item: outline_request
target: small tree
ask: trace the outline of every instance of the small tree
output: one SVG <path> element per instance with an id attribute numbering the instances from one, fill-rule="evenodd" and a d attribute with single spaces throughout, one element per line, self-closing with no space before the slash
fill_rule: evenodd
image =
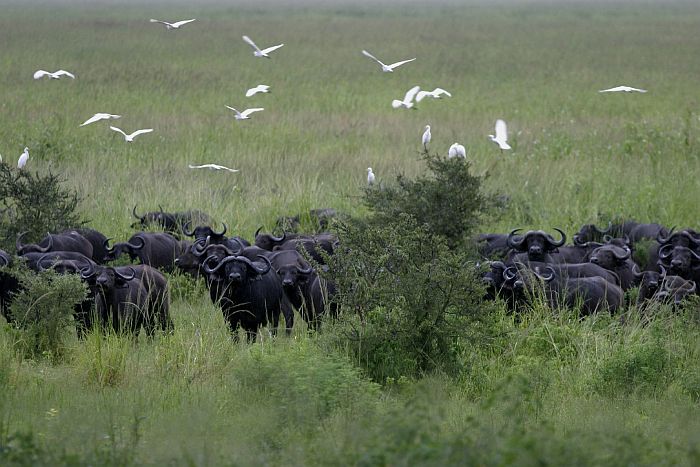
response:
<path id="1" fill-rule="evenodd" d="M 4 163 L 0 163 L 0 246 L 4 249 L 12 251 L 17 234 L 25 231 L 29 232 L 27 239 L 36 242 L 48 232 L 55 232 L 82 224 L 79 216 L 75 211 L 81 199 L 75 191 L 61 186 L 62 180 L 60 176 L 49 173 L 44 175 L 26 170 L 17 170 Z"/>

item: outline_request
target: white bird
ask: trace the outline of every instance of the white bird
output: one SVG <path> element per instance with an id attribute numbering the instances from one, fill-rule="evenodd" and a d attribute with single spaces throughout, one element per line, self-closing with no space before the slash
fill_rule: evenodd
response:
<path id="1" fill-rule="evenodd" d="M 151 24 L 152 23 L 159 23 L 165 25 L 167 30 L 175 29 L 179 29 L 182 26 L 191 22 L 196 21 L 196 19 L 192 19 L 179 21 L 174 23 L 171 23 L 164 21 L 154 19 L 150 19 Z"/>
<path id="2" fill-rule="evenodd" d="M 367 179 L 368 185 L 371 186 L 375 183 L 375 176 L 371 167 L 367 168 L 367 174 L 368 172 Z"/>
<path id="3" fill-rule="evenodd" d="M 52 73 L 44 70 L 37 70 L 33 76 L 35 80 L 40 79 L 45 76 L 49 76 L 52 79 L 60 79 L 61 76 L 67 76 L 75 80 L 75 76 L 71 73 L 62 69 Z"/>
<path id="4" fill-rule="evenodd" d="M 443 89 L 438 87 L 431 91 L 421 91 L 417 93 L 416 98 L 416 102 L 420 102 L 424 98 L 429 96 L 435 99 L 441 99 L 443 94 L 449 97 L 452 97 L 451 93 Z"/>
<path id="5" fill-rule="evenodd" d="M 363 54 L 368 57 L 380 64 L 383 72 L 393 72 L 394 68 L 396 68 L 406 63 L 416 60 L 416 58 L 401 61 L 388 65 L 385 64 L 378 59 L 366 50 L 362 50 Z"/>
<path id="6" fill-rule="evenodd" d="M 506 122 L 501 119 L 497 119 L 495 127 L 495 135 L 489 135 L 490 140 L 495 143 L 499 146 L 501 150 L 509 150 L 512 148 L 508 145 L 507 140 L 508 139 Z"/>
<path id="7" fill-rule="evenodd" d="M 648 91 L 647 90 L 625 86 L 619 86 L 607 89 L 598 91 L 599 93 L 612 92 L 634 92 L 645 93 Z"/>
<path id="8" fill-rule="evenodd" d="M 420 86 L 415 86 L 408 90 L 405 95 L 403 101 L 395 99 L 392 102 L 392 107 L 396 109 L 402 107 L 409 109 L 413 107 L 414 105 L 412 101 L 416 95 L 420 90 Z"/>
<path id="9" fill-rule="evenodd" d="M 247 35 L 243 35 L 242 38 L 244 41 L 253 47 L 254 51 L 254 56 L 261 57 L 270 58 L 268 54 L 273 51 L 284 46 L 284 44 L 275 45 L 261 50 Z"/>
<path id="10" fill-rule="evenodd" d="M 18 169 L 20 169 L 24 168 L 29 158 L 29 152 L 28 147 L 25 147 L 23 152 L 19 158 L 18 161 Z"/>
<path id="11" fill-rule="evenodd" d="M 451 158 L 450 159 L 455 157 L 466 158 L 466 150 L 464 146 L 456 142 L 450 146 L 450 147 L 448 151 L 448 158 Z"/>
<path id="12" fill-rule="evenodd" d="M 153 131 L 153 129 L 143 129 L 137 130 L 130 134 L 127 134 L 119 128 L 112 126 L 110 126 L 110 130 L 111 129 L 122 134 L 127 142 L 133 142 L 135 137 L 140 135 L 142 134 L 149 133 Z"/>
<path id="13" fill-rule="evenodd" d="M 430 142 L 431 140 L 431 136 L 430 125 L 425 125 L 425 130 L 422 136 L 422 143 L 425 150 L 427 151 L 427 146 Z"/>
<path id="14" fill-rule="evenodd" d="M 247 90 L 245 95 L 247 96 L 245 97 L 250 97 L 258 93 L 266 93 L 270 92 L 269 90 L 270 86 L 262 84 L 260 84 L 255 87 Z"/>
<path id="15" fill-rule="evenodd" d="M 110 114 L 106 113 L 96 113 L 91 117 L 79 126 L 85 126 L 98 121 L 100 120 L 109 119 L 117 119 L 122 117 L 119 115 Z"/>
<path id="16" fill-rule="evenodd" d="M 227 108 L 235 112 L 236 113 L 235 118 L 237 120 L 241 120 L 250 119 L 249 115 L 255 112 L 262 111 L 265 109 L 263 108 L 251 108 L 247 109 L 242 112 L 240 112 L 236 109 L 227 105 L 226 106 Z"/>
<path id="17" fill-rule="evenodd" d="M 194 165 L 188 164 L 189 169 L 204 169 L 206 168 L 214 170 L 225 170 L 234 173 L 239 172 L 239 170 L 237 169 L 232 169 L 221 165 L 213 164 Z"/>

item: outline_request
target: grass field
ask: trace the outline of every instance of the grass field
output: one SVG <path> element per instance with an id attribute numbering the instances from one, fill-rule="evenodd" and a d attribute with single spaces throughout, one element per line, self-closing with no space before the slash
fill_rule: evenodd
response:
<path id="1" fill-rule="evenodd" d="M 328 206 L 359 215 L 368 165 L 387 184 L 399 173 L 415 176 L 423 167 L 418 156 L 423 125 L 432 125 L 432 150 L 444 154 L 455 140 L 464 144 L 477 173 L 488 174 L 486 189 L 510 197 L 505 214 L 486 221 L 482 231 L 560 227 L 571 235 L 581 224 L 620 216 L 700 229 L 700 56 L 700 12 L 694 4 L 499 2 L 319 4 L 313 2 L 213 3 L 0 2 L 0 154 L 13 165 L 25 146 L 30 147 L 29 169 L 61 173 L 84 197 L 80 210 L 90 225 L 120 240 L 131 234 L 131 209 L 203 209 L 248 239 L 260 224 L 271 228 L 277 216 Z M 521 465 L 698 465 L 700 461 L 700 339 L 696 308 L 679 315 L 663 314 L 650 326 L 603 317 L 584 321 L 538 313 L 521 323 L 504 314 L 492 323 L 500 331 L 492 342 L 465 350 L 463 377 L 455 379 L 433 374 L 420 380 L 370 382 L 345 355 L 329 352 L 323 335 L 308 337 L 299 323 L 292 339 L 265 340 L 253 346 L 232 343 L 220 314 L 202 288 L 175 278 L 175 334 L 148 342 L 92 335 L 84 342 L 72 342 L 68 360 L 60 364 L 22 359 L 14 353 L 9 333 L 0 332 L 0 456 L 7 464 L 380 465 L 510 464 Z M 453 98 L 422 102 L 415 111 L 392 109 L 390 103 L 414 85 L 449 89 Z M 129 145 L 103 122 L 84 127 L 78 125 L 98 111 L 122 114 L 113 124 L 124 129 L 155 128 Z M 508 121 L 513 151 L 502 153 L 487 139 L 497 117 Z M 359 53 L 364 48 L 387 61 L 416 58 L 390 75 Z M 285 43 L 269 60 L 254 58 L 241 34 L 264 46 Z M 76 80 L 32 80 L 34 70 L 63 68 L 76 74 Z M 224 106 L 266 108 L 248 121 L 237 122 Z M 241 170 L 236 174 L 190 170 L 187 165 L 212 162 Z M 647 94 L 598 94 L 598 90 L 622 84 L 649 89 Z M 147 19 L 198 19 L 174 32 Z M 245 90 L 263 82 L 273 93 L 244 98 Z"/>

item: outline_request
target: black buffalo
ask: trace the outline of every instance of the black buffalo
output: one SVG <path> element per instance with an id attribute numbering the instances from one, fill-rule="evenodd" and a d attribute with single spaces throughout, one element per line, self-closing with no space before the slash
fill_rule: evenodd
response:
<path id="1" fill-rule="evenodd" d="M 584 224 L 577 233 L 573 235 L 573 241 L 574 245 L 581 245 L 590 242 L 603 242 L 605 236 L 610 234 L 612 227 L 610 223 L 606 229 L 602 229 L 593 224 Z"/>
<path id="2" fill-rule="evenodd" d="M 76 232 L 82 236 L 92 245 L 93 251 L 91 259 L 97 263 L 102 265 L 107 254 L 107 250 L 105 246 L 108 239 L 104 234 L 94 229 L 82 227 L 82 228 L 69 229 L 60 233 L 63 234 L 67 234 L 71 232 Z"/>
<path id="3" fill-rule="evenodd" d="M 76 231 L 67 231 L 69 232 L 58 234 L 49 234 L 45 237 L 37 244 L 24 244 L 20 241 L 27 232 L 20 233 L 16 239 L 16 246 L 17 254 L 21 256 L 31 252 L 40 253 L 44 253 L 52 251 L 71 251 L 80 253 L 89 258 L 93 258 L 93 248 L 91 243 L 86 238 Z"/>
<path id="4" fill-rule="evenodd" d="M 527 256 L 530 261 L 540 261 L 551 262 L 549 255 L 557 250 L 557 248 L 563 246 L 566 240 L 566 235 L 562 230 L 555 228 L 556 231 L 560 233 L 561 237 L 560 241 L 555 241 L 551 235 L 541 230 L 533 231 L 528 231 L 525 235 L 519 236 L 515 234 L 522 229 L 513 229 L 508 236 L 507 244 L 514 252 L 527 253 Z"/>
<path id="5" fill-rule="evenodd" d="M 254 262 L 244 256 L 229 256 L 217 262 L 210 258 L 205 259 L 204 268 L 209 277 L 210 285 L 210 297 L 214 303 L 218 303 L 235 339 L 239 327 L 245 330 L 249 343 L 255 340 L 258 329 L 270 322 L 274 334 L 279 323 L 280 313 L 284 314 L 288 332 L 293 324 L 293 313 L 292 308 L 284 292 L 281 282 L 272 269 L 270 261 L 264 256 L 260 256 L 261 262 Z"/>
<path id="6" fill-rule="evenodd" d="M 666 244 L 660 248 L 658 252 L 659 260 L 659 265 L 665 267 L 670 273 L 696 282 L 700 281 L 700 254 L 688 247 L 680 246 L 674 246 L 671 244 Z"/>
<path id="7" fill-rule="evenodd" d="M 212 224 L 212 218 L 207 214 L 198 210 L 191 210 L 171 213 L 163 211 L 162 207 L 159 206 L 159 211 L 146 212 L 144 215 L 138 215 L 136 211 L 136 206 L 133 207 L 132 214 L 138 220 L 131 225 L 132 228 L 139 229 L 154 227 L 162 229 L 168 232 L 179 234 L 186 223 L 196 224 Z"/>
<path id="8" fill-rule="evenodd" d="M 107 261 L 111 261 L 115 260 L 125 253 L 129 255 L 130 259 L 133 261 L 137 259 L 143 264 L 151 266 L 169 272 L 173 271 L 175 264 L 175 259 L 183 253 L 183 249 L 186 251 L 188 243 L 183 245 L 177 238 L 168 233 L 139 232 L 135 234 L 126 242 L 115 243 L 113 247 L 108 248 Z"/>
<path id="9" fill-rule="evenodd" d="M 285 293 L 291 304 L 300 311 L 303 317 L 310 327 L 317 327 L 319 319 L 325 311 L 325 303 L 322 288 L 322 281 L 316 280 L 318 276 L 310 265 L 300 253 L 294 250 L 280 250 L 273 253 L 268 257 L 282 284 Z"/>
<path id="10" fill-rule="evenodd" d="M 491 233 L 489 234 L 479 234 L 476 238 L 477 251 L 481 257 L 488 259 L 505 258 L 510 248 L 508 245 L 508 234 L 503 234 Z"/>
<path id="11" fill-rule="evenodd" d="M 15 276 L 7 271 L 8 268 L 12 266 L 12 257 L 6 252 L 0 249 L 0 312 L 4 318 L 10 323 L 12 320 L 8 312 L 13 296 L 20 290 L 20 286 L 19 282 Z"/>
<path id="12" fill-rule="evenodd" d="M 300 236 L 296 238 L 290 239 L 281 244 L 274 247 L 272 251 L 287 250 L 292 250 L 303 251 L 315 262 L 322 265 L 326 265 L 326 256 L 332 256 L 338 244 L 338 239 L 335 235 L 328 233 L 323 233 L 311 236 Z"/>
<path id="13" fill-rule="evenodd" d="M 591 253 L 590 262 L 606 269 L 614 272 L 619 276 L 621 289 L 626 290 L 634 286 L 640 278 L 640 272 L 638 266 L 631 259 L 631 250 L 628 248 L 624 248 L 614 245 L 604 245 L 597 248 Z"/>

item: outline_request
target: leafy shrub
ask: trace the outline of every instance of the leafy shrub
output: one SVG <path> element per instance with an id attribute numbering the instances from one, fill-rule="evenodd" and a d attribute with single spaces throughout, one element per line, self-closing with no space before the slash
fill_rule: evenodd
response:
<path id="1" fill-rule="evenodd" d="M 484 214 L 497 203 L 495 198 L 488 197 L 480 191 L 482 178 L 470 174 L 470 162 L 457 158 L 449 159 L 427 153 L 422 156 L 428 168 L 427 174 L 414 180 L 398 175 L 396 185 L 384 186 L 380 189 L 368 188 L 365 192 L 365 203 L 372 211 L 373 215 L 371 219 L 377 225 L 391 224 L 400 214 L 407 214 L 413 217 L 419 225 L 426 225 L 429 233 L 443 238 L 448 246 L 453 247 L 464 245 L 472 231 L 479 225 Z"/>
<path id="2" fill-rule="evenodd" d="M 23 267 L 13 269 L 21 284 L 21 289 L 15 297 L 8 312 L 13 317 L 13 331 L 18 348 L 29 358 L 47 356 L 54 361 L 60 360 L 66 350 L 65 341 L 69 332 L 74 332 L 73 317 L 74 306 L 85 299 L 87 294 L 86 289 L 80 278 L 74 275 L 58 275 L 52 269 L 35 274 Z"/>
<path id="3" fill-rule="evenodd" d="M 17 170 L 4 163 L 0 163 L 0 247 L 13 252 L 17 233 L 28 231 L 27 241 L 37 241 L 48 232 L 56 232 L 83 224 L 76 212 L 80 199 L 76 192 L 61 186 L 62 180 L 60 176 L 52 174 L 43 175 L 26 170 Z"/>
<path id="4" fill-rule="evenodd" d="M 481 309 L 491 305 L 482 304 L 483 288 L 477 279 L 474 265 L 468 261 L 468 254 L 460 250 L 450 250 L 442 238 L 432 235 L 429 227 L 417 224 L 416 220 L 408 214 L 398 214 L 392 222 L 382 226 L 359 222 L 338 224 L 339 234 L 343 248 L 330 259 L 331 278 L 337 284 L 339 292 L 336 298 L 340 304 L 341 318 L 327 333 L 340 347 L 345 347 L 376 381 L 385 381 L 386 377 L 415 376 L 425 372 L 438 371 L 456 375 L 459 368 L 459 353 L 461 348 L 471 335 L 470 322 L 477 320 L 485 313 Z"/>

